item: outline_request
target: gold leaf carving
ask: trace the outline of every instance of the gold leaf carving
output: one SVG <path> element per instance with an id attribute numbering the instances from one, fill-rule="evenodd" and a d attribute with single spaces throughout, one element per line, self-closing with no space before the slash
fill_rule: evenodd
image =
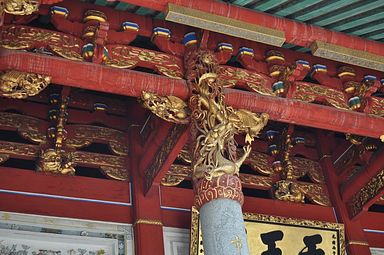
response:
<path id="1" fill-rule="evenodd" d="M 281 180 L 275 184 L 276 188 L 275 193 L 275 197 L 280 200 L 294 202 L 299 202 L 304 203 L 304 199 L 305 197 L 315 204 L 326 206 L 332 206 L 325 186 L 318 184 L 300 182 L 296 182 L 287 180 Z"/>
<path id="2" fill-rule="evenodd" d="M 39 0 L 4 0 L 4 4 L 3 2 L 5 12 L 14 15 L 29 15 L 33 13 L 34 12 L 38 11 L 39 4 Z"/>
<path id="3" fill-rule="evenodd" d="M 177 97 L 173 96 L 159 96 L 155 94 L 148 92 L 143 91 L 141 98 L 143 106 L 159 117 L 167 121 L 173 122 L 179 124 L 185 124 L 189 123 L 189 111 L 186 103 L 181 99 Z"/>
<path id="4" fill-rule="evenodd" d="M 42 45 L 50 49 L 57 54 L 65 58 L 73 60 L 82 60 L 81 51 L 82 42 L 80 39 L 73 36 L 58 32 L 18 25 L 11 25 L 7 26 L 0 27 L 0 46 L 4 48 L 11 49 L 32 49 Z"/>
<path id="5" fill-rule="evenodd" d="M 40 157 L 37 168 L 38 171 L 48 173 L 54 174 L 71 175 L 75 175 L 75 167 L 74 169 L 75 163 L 73 157 L 73 152 L 66 152 L 62 150 L 48 149 L 43 151 Z"/>
<path id="6" fill-rule="evenodd" d="M 166 174 L 162 179 L 161 184 L 161 185 L 166 186 L 176 186 L 180 184 L 181 182 L 185 180 L 185 178 L 183 177 L 171 175 Z"/>
<path id="7" fill-rule="evenodd" d="M 273 183 L 271 178 L 269 177 L 254 175 L 240 173 L 239 176 L 240 179 L 243 186 L 246 185 L 252 188 L 259 189 L 268 189 L 272 187 Z"/>
<path id="8" fill-rule="evenodd" d="M 2 96 L 10 98 L 20 99 L 24 99 L 30 96 L 34 96 L 38 94 L 47 87 L 51 80 L 50 76 L 43 75 L 32 73 L 28 73 L 12 70 L 13 71 L 8 71 L 4 73 L 0 76 L 0 91 Z"/>
<path id="9" fill-rule="evenodd" d="M 252 90 L 260 94 L 264 95 L 275 96 L 272 90 L 267 86 L 267 82 L 269 77 L 250 71 L 239 68 L 219 66 L 220 73 L 220 77 L 223 81 L 223 87 L 234 87 L 238 83 L 244 83 Z"/>
<path id="10" fill-rule="evenodd" d="M 249 156 L 243 163 L 248 165 L 254 170 L 258 173 L 265 175 L 271 175 L 273 172 L 272 168 L 269 162 L 268 161 L 268 157 L 270 157 L 266 154 L 257 152 L 251 152 Z"/>
<path id="11" fill-rule="evenodd" d="M 181 60 L 172 55 L 168 55 L 163 53 L 129 46 L 115 45 L 108 45 L 109 54 L 110 58 L 106 61 L 106 65 L 107 65 L 119 68 L 132 68 L 138 65 L 142 62 L 144 67 L 150 66 L 156 70 L 159 73 L 169 77 L 179 79 L 183 77 Z"/>

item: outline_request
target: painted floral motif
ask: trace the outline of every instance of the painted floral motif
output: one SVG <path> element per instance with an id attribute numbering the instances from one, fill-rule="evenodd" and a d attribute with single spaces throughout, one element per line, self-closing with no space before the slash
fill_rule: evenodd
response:
<path id="1" fill-rule="evenodd" d="M 103 249 L 94 251 L 78 248 L 80 249 L 71 249 L 66 251 L 60 250 L 36 249 L 32 250 L 30 249 L 31 247 L 27 245 L 9 244 L 3 244 L 4 240 L 0 240 L 0 255 L 106 255 L 105 251 Z"/>

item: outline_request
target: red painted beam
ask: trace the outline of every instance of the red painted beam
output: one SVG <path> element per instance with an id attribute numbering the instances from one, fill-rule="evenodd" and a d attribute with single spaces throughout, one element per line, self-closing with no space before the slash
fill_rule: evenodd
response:
<path id="1" fill-rule="evenodd" d="M 129 186 L 127 182 L 123 182 L 91 178 L 76 176 L 65 176 L 49 175 L 26 170 L 21 170 L 10 168 L 0 167 L 0 210 L 24 213 L 86 219 L 130 223 L 132 222 L 131 216 L 130 195 Z"/>
<path id="2" fill-rule="evenodd" d="M 101 65 L 85 62 L 68 60 L 63 58 L 51 57 L 43 55 L 10 50 L 0 49 L 0 70 L 11 70 L 13 69 L 21 71 L 38 73 L 52 76 L 52 83 L 68 86 L 111 93 L 137 97 L 141 96 L 142 90 L 155 92 L 161 95 L 176 95 L 183 98 L 188 98 L 189 91 L 184 81 L 179 79 L 171 79 L 164 76 L 155 75 L 147 73 L 108 67 Z"/>
<path id="3" fill-rule="evenodd" d="M 383 56 L 384 54 L 384 48 L 382 43 L 377 42 L 325 29 L 315 26 L 287 19 L 274 16 L 268 14 L 247 9 L 219 1 L 209 0 L 196 0 L 192 1 L 188 0 L 120 0 L 124 2 L 160 11 L 165 12 L 168 3 L 171 3 L 182 6 L 241 21 L 273 29 L 284 31 L 286 38 L 286 43 L 289 43 L 305 47 L 310 47 L 310 44 L 316 40 L 318 40 L 337 45 L 358 50 L 365 51 Z"/>
<path id="4" fill-rule="evenodd" d="M 264 96 L 258 94 L 231 89 L 226 89 L 226 102 L 235 108 L 243 108 L 255 112 L 265 112 L 270 115 L 270 119 L 278 121 L 312 127 L 322 129 L 333 130 L 339 132 L 357 134 L 364 136 L 373 137 L 377 139 L 384 133 L 384 118 L 377 117 L 362 113 L 338 109 L 322 105 L 310 104 L 303 102 L 284 98 Z"/>
<path id="5" fill-rule="evenodd" d="M 131 203 L 130 198 L 129 184 L 126 182 L 117 181 L 76 176 L 67 176 L 53 175 L 30 171 L 28 170 L 19 170 L 12 168 L 0 167 L 0 189 L 9 190 L 39 194 L 43 194 L 60 196 L 74 198 L 86 199 L 124 203 Z"/>
<path id="6" fill-rule="evenodd" d="M 167 78 L 162 76 L 128 70 L 123 70 L 85 62 L 72 61 L 61 58 L 23 52 L 0 49 L 0 70 L 8 70 L 13 69 L 28 72 L 51 75 L 53 83 L 93 90 L 136 97 L 140 96 L 143 90 L 156 93 L 160 95 L 174 95 L 184 99 L 188 98 L 189 90 L 184 80 Z M 377 117 L 362 113 L 343 110 L 321 105 L 307 103 L 284 98 L 265 96 L 254 93 L 231 89 L 225 89 L 227 104 L 236 108 L 242 108 L 257 112 L 267 112 L 272 120 L 346 133 L 377 138 L 384 134 L 384 118 Z"/>
<path id="7" fill-rule="evenodd" d="M 382 214 L 383 213 L 375 212 L 369 212 L 371 211 L 367 212 L 359 218 L 364 229 L 375 230 L 383 232 L 383 236 L 384 234 L 384 218 Z"/>
<path id="8" fill-rule="evenodd" d="M 378 233 L 370 232 L 366 231 L 365 234 L 366 235 L 369 246 L 375 248 L 384 248 L 384 233 Z"/>

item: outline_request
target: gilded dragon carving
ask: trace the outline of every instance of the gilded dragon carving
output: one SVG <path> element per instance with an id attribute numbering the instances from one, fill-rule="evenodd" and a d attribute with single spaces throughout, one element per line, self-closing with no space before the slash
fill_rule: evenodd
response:
<path id="1" fill-rule="evenodd" d="M 202 49 L 195 51 L 191 51 L 187 61 L 186 66 L 196 66 L 188 70 L 187 75 L 187 81 L 192 88 L 193 95 L 191 96 L 189 104 L 192 111 L 192 136 L 196 138 L 194 142 L 192 166 L 194 173 L 193 178 L 197 180 L 205 178 L 210 179 L 227 174 L 234 175 L 238 175 L 240 166 L 249 154 L 251 150 L 251 143 L 262 128 L 266 125 L 268 118 L 268 114 L 256 114 L 243 109 L 237 110 L 226 106 L 224 102 L 223 85 L 217 74 L 218 65 L 217 61 L 212 53 Z M 242 156 L 237 159 L 236 142 L 233 135 L 241 133 L 246 133 L 244 151 Z"/>
<path id="2" fill-rule="evenodd" d="M 167 121 L 179 124 L 185 124 L 189 123 L 189 114 L 187 104 L 181 99 L 177 97 L 173 96 L 159 96 L 155 94 L 148 92 L 143 91 L 141 97 L 143 106 L 152 111 L 156 115 L 161 118 Z"/>
<path id="3" fill-rule="evenodd" d="M 9 14 L 16 15 L 29 15 L 33 13 L 34 12 L 38 11 L 39 4 L 39 0 L 4 0 L 3 7 L 5 12 Z M 0 13 L 1 15 L 1 10 Z"/>
<path id="4" fill-rule="evenodd" d="M 331 206 L 331 202 L 330 202 L 326 187 L 324 185 L 309 183 L 290 181 L 292 180 L 282 180 L 274 184 L 276 190 L 274 194 L 277 199 L 284 201 L 297 202 L 304 203 L 304 199 L 306 198 L 310 201 L 316 204 L 324 206 Z"/>
<path id="5" fill-rule="evenodd" d="M 37 170 L 42 172 L 55 174 L 70 175 L 75 175 L 75 167 L 74 169 L 75 163 L 73 157 L 73 153 L 62 150 L 51 149 L 47 149 L 41 153 L 39 161 L 37 165 Z"/>
<path id="6" fill-rule="evenodd" d="M 12 70 L 11 71 L 7 71 L 0 76 L 0 91 L 2 96 L 10 98 L 19 99 L 24 99 L 30 96 L 34 96 L 38 94 L 47 87 L 51 80 L 50 76 L 32 73 L 28 73 Z"/>

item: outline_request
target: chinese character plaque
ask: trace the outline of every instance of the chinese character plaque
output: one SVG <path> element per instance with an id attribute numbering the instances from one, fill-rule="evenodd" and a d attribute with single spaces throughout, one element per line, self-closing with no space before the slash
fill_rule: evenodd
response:
<path id="1" fill-rule="evenodd" d="M 343 224 L 290 218 L 248 213 L 244 213 L 244 218 L 250 252 L 253 255 L 280 255 L 284 254 L 291 255 L 345 255 L 344 229 Z M 190 255 L 204 255 L 204 250 L 198 212 L 195 208 L 192 208 L 191 241 Z"/>

